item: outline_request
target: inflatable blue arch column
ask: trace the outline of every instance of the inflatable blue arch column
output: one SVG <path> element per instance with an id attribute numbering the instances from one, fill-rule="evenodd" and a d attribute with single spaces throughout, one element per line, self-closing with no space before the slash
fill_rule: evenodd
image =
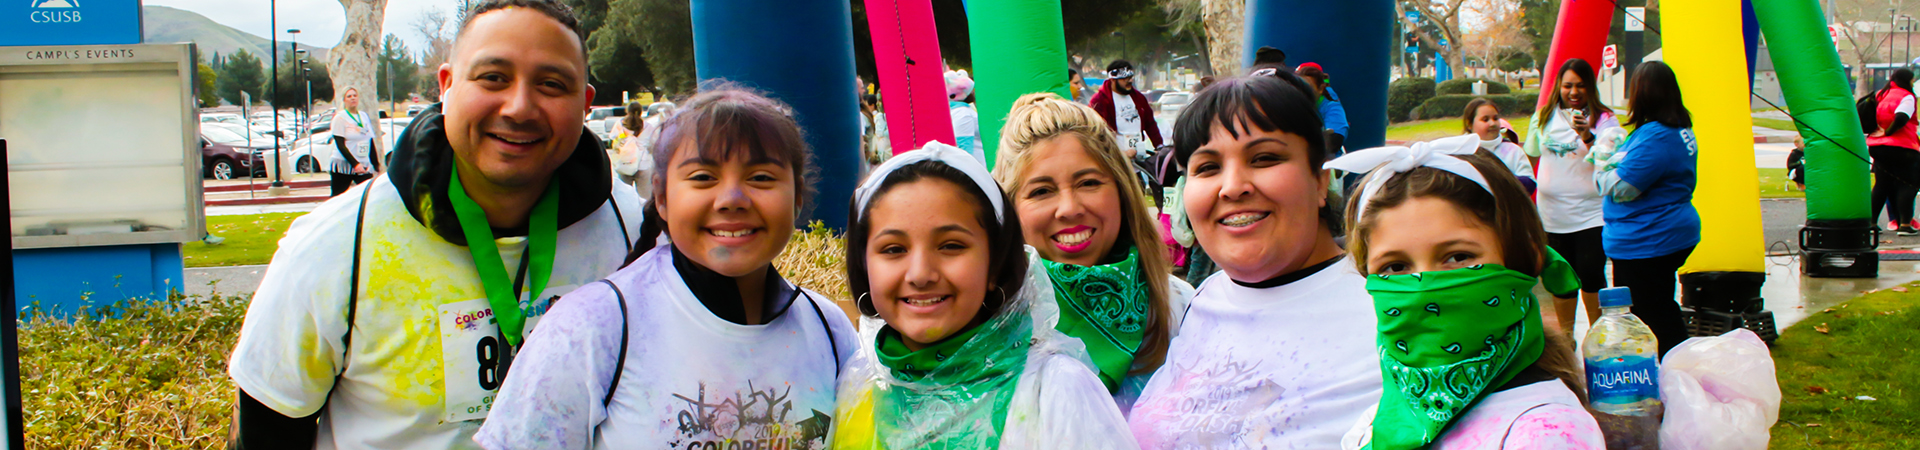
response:
<path id="1" fill-rule="evenodd" d="M 858 103 L 850 4 L 844 0 L 691 0 L 691 14 L 697 75 L 702 82 L 725 80 L 762 91 L 790 105 L 814 155 L 819 172 L 817 190 L 808 220 L 820 220 L 834 229 L 845 230 L 848 200 L 859 180 L 861 168 Z"/>
<path id="2" fill-rule="evenodd" d="M 1294 66 L 1307 62 L 1316 62 L 1324 68 L 1350 122 L 1350 133 L 1346 138 L 1346 149 L 1364 149 L 1383 145 L 1387 120 L 1386 107 L 1395 21 L 1393 4 L 1388 0 L 1249 0 L 1247 4 L 1243 67 L 1251 65 L 1256 50 L 1266 45 L 1287 52 L 1287 65 Z"/>

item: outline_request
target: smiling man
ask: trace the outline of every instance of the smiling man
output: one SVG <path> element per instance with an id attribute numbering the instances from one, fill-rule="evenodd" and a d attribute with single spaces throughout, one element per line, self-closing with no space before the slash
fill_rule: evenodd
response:
<path id="1" fill-rule="evenodd" d="M 420 113 L 399 140 L 387 174 L 334 198 L 292 224 L 250 305 L 228 372 L 240 388 L 232 439 L 234 448 L 357 448 L 428 449 L 469 448 L 517 351 L 558 295 L 617 271 L 639 231 L 641 204 L 631 189 L 615 189 L 601 144 L 583 128 L 583 115 L 594 90 L 586 81 L 588 67 L 579 26 L 569 9 L 553 0 L 487 0 L 470 6 L 449 61 L 437 72 L 443 103 Z"/>

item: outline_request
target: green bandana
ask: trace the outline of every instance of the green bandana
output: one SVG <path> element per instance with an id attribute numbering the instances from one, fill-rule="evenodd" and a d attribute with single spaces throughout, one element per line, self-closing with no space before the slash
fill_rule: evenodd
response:
<path id="1" fill-rule="evenodd" d="M 1099 371 L 1100 378 L 1110 392 L 1115 392 L 1133 363 L 1134 355 L 1144 338 L 1150 311 L 1149 290 L 1145 279 L 1140 277 L 1138 248 L 1131 248 L 1124 259 L 1115 263 L 1088 267 L 1050 261 L 1043 262 L 1052 282 L 1062 315 L 1056 329 L 1083 342 Z"/>
<path id="2" fill-rule="evenodd" d="M 1373 298 L 1377 316 L 1383 389 L 1368 449 L 1411 449 L 1428 447 L 1455 420 L 1496 386 L 1503 385 L 1538 359 L 1544 348 L 1543 327 L 1538 302 L 1530 292 L 1538 279 L 1495 263 L 1452 270 L 1395 275 L 1369 275 L 1365 286 Z M 1569 265 L 1549 248 L 1544 273 L 1549 292 L 1568 293 L 1579 288 Z"/>
<path id="3" fill-rule="evenodd" d="M 509 279 L 495 243 L 491 228 L 483 210 L 464 190 L 458 170 L 454 167 L 451 171 L 452 180 L 448 188 L 450 199 L 472 255 L 479 276 L 502 335 L 513 346 L 519 346 L 524 338 L 523 328 L 526 314 L 533 306 L 533 299 L 544 291 L 550 278 L 557 248 L 558 206 L 558 178 L 553 179 L 532 210 L 529 222 L 529 242 L 521 264 L 519 276 Z M 520 300 L 522 283 L 528 271 L 533 275 L 527 300 Z"/>
<path id="4" fill-rule="evenodd" d="M 1008 408 L 1026 362 L 1033 332 L 1031 319 L 1023 312 L 1016 314 L 1001 314 L 980 325 L 918 351 L 908 350 L 898 332 L 887 326 L 878 333 L 876 345 L 879 362 L 904 384 L 879 388 L 875 396 L 876 427 L 887 448 L 902 449 L 937 448 L 996 448 L 1004 429 Z"/>

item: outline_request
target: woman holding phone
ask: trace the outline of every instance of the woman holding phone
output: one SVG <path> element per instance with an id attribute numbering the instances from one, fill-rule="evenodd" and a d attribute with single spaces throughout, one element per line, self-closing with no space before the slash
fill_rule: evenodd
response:
<path id="1" fill-rule="evenodd" d="M 1593 165 L 1585 161 L 1589 148 L 1605 129 L 1621 127 L 1612 110 L 1598 100 L 1593 67 L 1588 62 L 1575 58 L 1563 62 L 1546 106 L 1535 113 L 1523 149 L 1536 169 L 1536 203 L 1551 247 L 1572 263 L 1581 285 L 1580 303 L 1584 305 L 1589 323 L 1599 317 L 1598 290 L 1608 286 L 1604 270 L 1606 258 L 1602 243 L 1603 218 L 1602 201 L 1593 177 Z M 1553 306 L 1560 331 L 1572 332 L 1578 306 L 1574 301 L 1556 299 Z"/>

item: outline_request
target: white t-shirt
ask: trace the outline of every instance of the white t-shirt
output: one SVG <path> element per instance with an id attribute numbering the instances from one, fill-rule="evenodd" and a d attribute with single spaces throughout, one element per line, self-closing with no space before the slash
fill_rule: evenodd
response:
<path id="1" fill-rule="evenodd" d="M 1265 288 L 1245 287 L 1218 272 L 1203 282 L 1168 353 L 1167 361 L 1151 380 L 1129 414 L 1129 426 L 1144 449 L 1222 448 L 1254 449 L 1332 448 L 1367 407 L 1378 402 L 1382 387 L 1375 338 L 1376 320 L 1363 278 L 1345 257 L 1314 273 L 1282 285 Z"/>
<path id="2" fill-rule="evenodd" d="M 1142 135 L 1142 114 L 1129 94 L 1121 93 L 1116 89 L 1111 91 L 1112 103 L 1114 107 L 1116 134 L 1123 140 L 1129 137 L 1137 137 Z"/>
<path id="3" fill-rule="evenodd" d="M 321 411 L 316 449 L 427 449 L 477 448 L 471 439 L 493 397 L 487 376 L 497 369 L 478 348 L 493 339 L 495 352 L 506 346 L 492 337 L 498 333 L 470 252 L 439 237 L 409 214 L 388 177 L 379 177 L 330 200 L 292 223 L 250 304 L 227 369 L 237 386 L 282 416 L 303 417 Z M 611 190 L 627 229 L 623 231 L 610 204 L 558 232 L 558 251 L 548 287 L 534 299 L 526 327 L 537 330 L 538 319 L 557 296 L 613 272 L 623 263 L 628 235 L 637 240 L 641 208 L 634 194 L 624 189 Z M 363 233 L 358 297 L 350 350 L 343 345 L 356 219 L 362 190 L 370 189 Z M 496 239 L 509 273 L 516 272 L 525 237 Z"/>
<path id="4" fill-rule="evenodd" d="M 1907 114 L 1911 119 L 1915 114 L 1915 98 L 1912 94 L 1902 97 L 1894 112 L 1898 114 L 1902 113 Z"/>
<path id="5" fill-rule="evenodd" d="M 1458 419 L 1429 446 L 1434 450 L 1556 449 L 1574 450 L 1598 450 L 1607 448 L 1596 420 L 1580 403 L 1579 398 L 1558 379 L 1543 381 L 1489 394 Z M 1370 408 L 1341 441 L 1341 448 L 1349 450 L 1359 449 L 1368 444 L 1376 409 Z"/>
<path id="6" fill-rule="evenodd" d="M 755 443 L 753 448 L 823 449 L 835 406 L 835 384 L 840 364 L 852 357 L 857 333 L 843 311 L 822 295 L 807 290 L 774 319 L 763 325 L 740 325 L 716 316 L 697 298 L 673 266 L 670 248 L 660 245 L 609 278 L 625 295 L 628 339 L 625 362 L 610 407 L 602 404 L 612 382 L 621 333 L 621 311 L 614 292 L 601 283 L 588 284 L 556 305 L 516 361 L 492 413 L 474 439 L 489 449 L 712 448 L 712 444 Z"/>
<path id="7" fill-rule="evenodd" d="M 1593 166 L 1584 160 L 1589 150 L 1571 127 L 1565 110 L 1553 114 L 1545 131 L 1547 141 L 1573 145 L 1577 150 L 1561 155 L 1543 148 L 1540 153 L 1536 201 L 1545 231 L 1560 234 L 1572 233 L 1604 225 L 1601 196 L 1593 178 Z M 1597 135 L 1607 128 L 1619 128 L 1618 119 L 1610 114 L 1593 125 L 1591 132 Z"/>
<path id="8" fill-rule="evenodd" d="M 330 127 L 331 133 L 335 138 L 343 141 L 355 160 L 361 164 L 365 164 L 371 170 L 376 167 L 370 159 L 373 155 L 372 146 L 374 135 L 370 120 L 365 114 L 343 109 L 333 115 Z M 330 155 L 330 172 L 348 174 L 353 173 L 353 168 L 344 155 L 340 154 L 338 147 L 324 147 L 318 151 L 323 151 Z"/>
<path id="9" fill-rule="evenodd" d="M 984 158 L 983 143 L 979 135 L 979 122 L 977 110 L 970 104 L 962 102 L 950 102 L 950 117 L 952 121 L 956 138 L 957 147 L 973 155 L 983 164 L 991 168 L 991 163 Z"/>
<path id="10" fill-rule="evenodd" d="M 1517 177 L 1523 177 L 1530 178 L 1534 177 L 1533 168 L 1522 148 L 1518 145 L 1510 142 L 1502 141 L 1490 151 Z"/>

